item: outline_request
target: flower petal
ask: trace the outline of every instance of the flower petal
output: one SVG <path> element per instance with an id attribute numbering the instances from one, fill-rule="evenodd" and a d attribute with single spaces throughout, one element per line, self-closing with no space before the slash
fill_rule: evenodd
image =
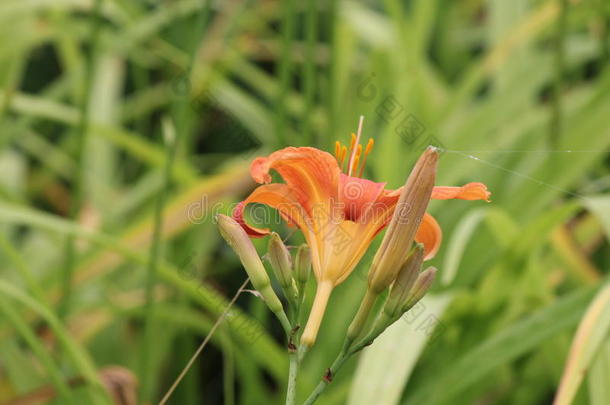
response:
<path id="1" fill-rule="evenodd" d="M 238 204 L 233 211 L 232 216 L 244 229 L 251 237 L 260 237 L 270 234 L 269 228 L 260 228 L 252 226 L 246 223 L 243 213 L 246 206 L 251 203 L 259 203 L 267 205 L 278 210 L 284 219 L 288 222 L 299 226 L 305 234 L 307 223 L 307 216 L 295 197 L 293 192 L 287 185 L 274 183 L 257 187 L 244 201 Z"/>
<path id="2" fill-rule="evenodd" d="M 442 200 L 449 199 L 478 200 L 484 200 L 488 202 L 491 195 L 485 184 L 477 182 L 472 182 L 460 187 L 452 187 L 446 186 L 434 187 L 431 199 L 438 199 Z"/>
<path id="3" fill-rule="evenodd" d="M 438 223 L 432 215 L 426 213 L 423 217 L 415 237 L 416 241 L 424 245 L 424 251 L 425 255 L 424 260 L 429 260 L 435 256 L 440 246 L 442 239 L 442 232 Z"/>
<path id="4" fill-rule="evenodd" d="M 345 214 L 345 219 L 357 222 L 362 217 L 366 222 L 368 215 L 366 215 L 367 211 L 374 209 L 376 201 L 383 191 L 386 183 L 377 183 L 369 180 L 348 176 L 342 173 L 340 174 L 339 189 L 340 202 Z"/>
<path id="5" fill-rule="evenodd" d="M 287 147 L 271 154 L 267 157 L 259 157 L 252 162 L 250 170 L 254 180 L 259 183 L 268 183 L 272 180 L 269 172 L 272 168 L 277 171 L 294 194 L 295 198 L 306 211 L 311 214 L 313 205 L 321 202 L 326 204 L 332 199 L 336 200 L 340 169 L 335 158 L 330 154 L 315 148 L 307 147 Z"/>

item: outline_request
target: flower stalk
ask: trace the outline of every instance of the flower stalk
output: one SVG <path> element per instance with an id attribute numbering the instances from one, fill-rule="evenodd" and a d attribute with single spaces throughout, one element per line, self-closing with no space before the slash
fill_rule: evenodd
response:
<path id="1" fill-rule="evenodd" d="M 326 309 L 327 304 L 334 286 L 331 281 L 323 281 L 318 284 L 315 297 L 306 327 L 301 338 L 301 344 L 308 348 L 310 348 L 314 343 Z"/>

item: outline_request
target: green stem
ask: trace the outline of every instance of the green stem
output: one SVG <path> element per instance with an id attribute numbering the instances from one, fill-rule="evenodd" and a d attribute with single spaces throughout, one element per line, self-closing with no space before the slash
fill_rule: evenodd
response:
<path id="1" fill-rule="evenodd" d="M 76 131 L 77 139 L 77 168 L 75 169 L 74 190 L 70 203 L 69 214 L 70 218 L 76 219 L 81 208 L 84 195 L 85 172 L 84 167 L 86 140 L 89 129 L 90 94 L 92 89 L 96 49 L 102 20 L 100 16 L 102 0 L 95 0 L 91 15 L 91 28 L 89 39 L 90 50 L 87 55 L 83 75 L 83 91 L 80 109 L 80 116 Z M 59 315 L 61 319 L 68 314 L 70 308 L 72 292 L 72 281 L 75 264 L 76 248 L 75 236 L 71 235 L 66 239 L 64 266 L 62 277 L 62 297 L 59 306 Z"/>
<path id="2" fill-rule="evenodd" d="M 276 316 L 280 322 L 281 325 L 287 337 L 287 339 L 290 339 L 292 332 L 292 327 L 288 318 L 285 312 L 281 311 L 282 312 L 275 313 Z"/>
<path id="3" fill-rule="evenodd" d="M 288 344 L 289 360 L 289 372 L 287 386 L 286 401 L 286 405 L 294 405 L 296 396 L 296 384 L 298 372 L 299 359 L 297 350 L 293 343 L 294 331 L 284 311 L 276 313 L 276 314 L 286 334 Z"/>
<path id="4" fill-rule="evenodd" d="M 345 344 L 343 348 L 329 369 L 324 377 L 303 404 L 304 405 L 310 405 L 314 403 L 321 395 L 332 380 L 334 376 L 342 366 L 344 363 L 352 354 L 347 344 Z"/>
<path id="5" fill-rule="evenodd" d="M 369 345 L 382 333 L 393 323 L 400 317 L 392 318 L 387 317 L 385 313 L 382 313 L 373 327 L 373 329 L 363 338 L 351 347 L 350 354 L 355 354 Z"/>
<path id="6" fill-rule="evenodd" d="M 387 327 L 396 321 L 399 317 L 393 318 L 389 318 L 383 311 L 379 316 L 370 332 L 362 339 L 355 344 L 352 343 L 357 336 L 347 336 L 342 349 L 325 376 L 312 393 L 302 405 L 312 405 L 324 391 L 328 385 L 347 359 L 363 349 L 374 341 L 380 334 L 384 332 Z M 358 324 L 364 325 L 362 320 L 366 321 L 371 308 L 376 299 L 377 294 L 369 294 L 368 290 L 359 311 L 351 325 Z"/>
<path id="7" fill-rule="evenodd" d="M 296 396 L 296 384 L 299 364 L 297 352 L 290 352 L 289 357 L 289 371 L 287 387 L 286 400 L 285 405 L 294 405 Z"/>
<path id="8" fill-rule="evenodd" d="M 295 327 L 298 326 L 300 327 L 303 324 L 301 320 L 303 315 L 303 310 L 305 305 L 306 293 L 305 294 L 306 283 L 299 283 L 298 286 L 298 293 L 299 291 L 297 310 L 295 322 Z M 297 337 L 297 342 L 300 343 L 300 333 Z"/>

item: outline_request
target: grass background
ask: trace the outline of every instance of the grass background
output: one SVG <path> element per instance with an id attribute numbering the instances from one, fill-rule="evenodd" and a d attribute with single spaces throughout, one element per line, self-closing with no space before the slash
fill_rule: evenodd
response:
<path id="1" fill-rule="evenodd" d="M 456 185 L 472 181 L 484 181 L 494 194 L 492 204 L 453 201 L 432 203 L 431 210 L 444 228 L 444 243 L 434 263 L 441 271 L 431 297 L 357 359 L 351 359 L 321 399 L 320 404 L 550 404 L 561 385 L 559 403 L 610 404 L 610 344 L 608 340 L 608 286 L 610 222 L 610 3 L 605 0 L 322 1 L 82 0 L 2 0 L 0 12 L 0 404 L 81 404 L 134 403 L 133 398 L 112 399 L 102 387 L 111 380 L 128 396 L 138 381 L 142 400 L 157 404 L 246 278 L 235 256 L 219 238 L 211 212 L 227 212 L 254 187 L 247 170 L 251 159 L 287 145 L 311 145 L 330 150 L 336 139 L 346 141 L 364 114 L 364 135 L 377 141 L 364 177 L 400 186 L 418 154 L 429 142 L 443 147 L 438 184 Z M 279 326 L 256 296 L 243 292 L 170 400 L 173 405 L 282 403 L 287 364 Z M 352 278 L 335 290 L 316 345 L 303 366 L 299 382 L 299 399 L 313 388 L 340 347 L 346 327 L 361 297 L 368 256 Z"/>

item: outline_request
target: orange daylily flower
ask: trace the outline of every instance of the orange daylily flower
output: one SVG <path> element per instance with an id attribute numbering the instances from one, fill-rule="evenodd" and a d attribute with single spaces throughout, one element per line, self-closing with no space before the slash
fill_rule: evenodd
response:
<path id="1" fill-rule="evenodd" d="M 332 289 L 346 279 L 358 263 L 377 234 L 384 229 L 392 217 L 402 189 L 390 190 L 385 189 L 386 183 L 378 183 L 352 175 L 352 173 L 362 173 L 366 157 L 374 144 L 370 140 L 364 152 L 353 135 L 350 149 L 337 143 L 335 150 L 336 157 L 324 151 L 310 147 L 288 147 L 275 152 L 266 157 L 258 157 L 251 164 L 251 175 L 256 182 L 262 184 L 237 206 L 233 213 L 235 220 L 240 223 L 251 237 L 261 237 L 269 234 L 271 230 L 248 225 L 244 218 L 244 209 L 250 203 L 260 203 L 275 208 L 290 225 L 296 226 L 302 231 L 311 251 L 312 267 L 318 283 L 317 301 L 321 294 L 323 303 L 311 310 L 324 311 L 325 304 Z M 489 200 L 490 194 L 483 183 L 470 183 L 460 187 L 434 187 L 431 199 Z M 441 228 L 433 217 L 426 212 L 414 239 L 424 245 L 426 259 L 432 258 L 438 250 L 442 237 Z M 285 183 L 272 183 L 270 172 L 273 168 L 283 179 Z M 342 169 L 347 162 L 346 174 Z"/>

